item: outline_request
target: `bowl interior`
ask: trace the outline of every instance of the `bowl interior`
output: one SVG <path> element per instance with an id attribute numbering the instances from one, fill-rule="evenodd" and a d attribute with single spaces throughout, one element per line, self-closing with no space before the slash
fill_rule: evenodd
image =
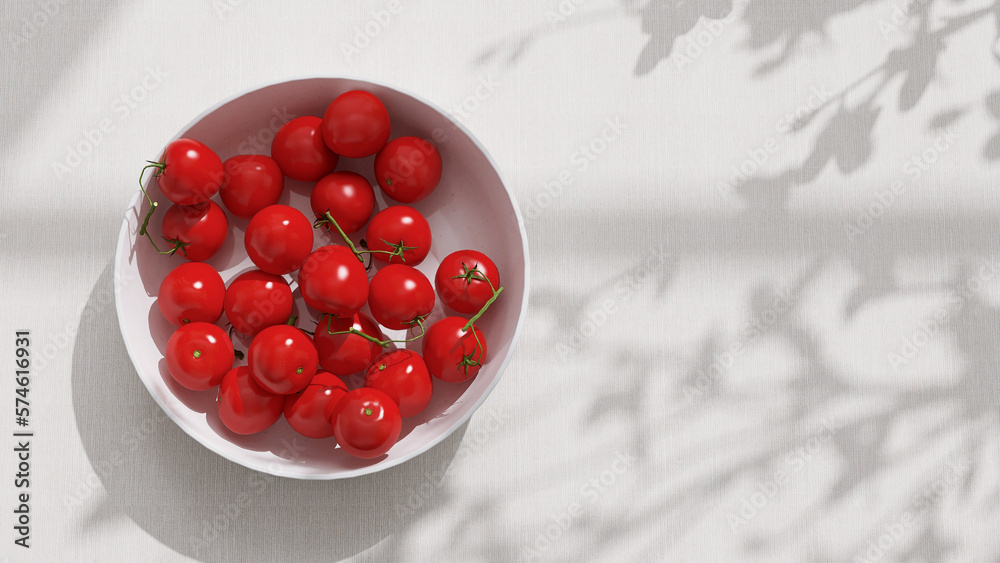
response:
<path id="1" fill-rule="evenodd" d="M 526 302 L 527 263 L 525 234 L 515 204 L 490 158 L 470 134 L 439 110 L 413 96 L 390 87 L 359 80 L 319 77 L 294 80 L 265 86 L 237 96 L 205 112 L 176 135 L 199 140 L 215 150 L 223 160 L 238 154 L 268 154 L 274 134 L 287 120 L 304 115 L 321 116 L 329 102 L 339 94 L 356 88 L 372 92 L 383 101 L 392 119 L 392 137 L 415 135 L 434 140 L 445 164 L 441 183 L 427 199 L 412 205 L 429 220 L 433 235 L 431 254 L 417 267 L 432 281 L 441 258 L 458 249 L 471 248 L 487 253 L 499 266 L 504 293 L 477 324 L 488 338 L 488 358 L 478 375 L 468 383 L 452 384 L 434 380 L 434 398 L 424 414 L 405 420 L 401 438 L 388 454 L 372 461 L 353 458 L 336 447 L 334 439 L 314 440 L 295 433 L 283 419 L 270 429 L 252 436 L 238 436 L 222 426 L 216 411 L 216 391 L 194 392 L 178 386 L 166 370 L 163 352 L 173 329 L 160 314 L 155 300 L 161 280 L 184 258 L 160 256 L 137 231 L 148 207 L 138 190 L 123 224 L 116 253 L 116 299 L 122 334 L 137 371 L 156 401 L 181 428 L 210 449 L 242 465 L 276 475 L 312 479 L 342 478 L 378 471 L 408 460 L 438 443 L 468 419 L 497 382 L 510 357 Z M 242 245 L 247 222 L 228 214 L 231 233 L 221 251 L 207 263 L 218 269 L 227 284 L 235 275 L 254 268 Z M 281 203 L 295 207 L 312 217 L 308 199 L 312 184 L 287 180 Z M 169 204 L 153 181 L 147 180 L 146 190 L 161 207 L 149 222 L 151 235 L 159 241 L 161 217 Z M 359 172 L 374 184 L 373 157 L 341 160 L 338 169 Z M 298 326 L 312 330 L 316 314 L 305 307 L 295 291 Z M 314 247 L 338 242 L 338 237 L 315 231 Z M 438 303 L 428 322 L 453 314 Z M 376 187 L 377 210 L 392 205 Z M 233 335 L 236 348 L 246 352 L 249 341 Z M 359 386 L 362 378 L 358 375 L 347 378 L 349 386 Z M 386 330 L 386 335 L 398 339 L 403 332 Z M 420 350 L 420 341 L 404 345 Z M 286 276 L 296 290 L 295 275 Z M 356 244 L 363 232 L 351 236 Z M 217 323 L 225 327 L 225 316 Z"/>

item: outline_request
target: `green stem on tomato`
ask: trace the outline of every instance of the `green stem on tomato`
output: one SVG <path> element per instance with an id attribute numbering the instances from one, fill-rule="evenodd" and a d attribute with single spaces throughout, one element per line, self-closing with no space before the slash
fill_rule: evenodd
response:
<path id="1" fill-rule="evenodd" d="M 186 257 L 187 255 L 186 250 L 186 246 L 193 244 L 188 242 L 183 242 L 178 239 L 167 239 L 166 237 L 162 237 L 165 241 L 171 245 L 171 249 L 166 251 L 160 251 L 157 249 L 161 254 L 169 255 L 173 255 L 178 251 L 176 250 L 181 250 L 183 255 Z"/>
<path id="2" fill-rule="evenodd" d="M 320 225 L 327 224 L 332 224 L 336 229 L 348 246 L 352 252 L 361 263 L 364 264 L 364 260 L 354 244 L 340 226 L 328 210 L 323 218 L 314 223 L 314 228 L 318 228 Z"/>
<path id="3" fill-rule="evenodd" d="M 379 253 L 388 254 L 390 259 L 394 256 L 399 256 L 405 263 L 405 257 L 403 253 L 407 250 L 413 250 L 419 247 L 414 247 L 404 246 L 401 242 L 396 245 L 382 239 L 385 244 L 393 248 L 393 251 L 381 250 L 358 250 L 356 246 L 343 229 L 339 225 L 330 212 L 326 211 L 325 216 L 314 222 L 313 227 L 318 228 L 325 224 L 333 225 L 344 241 L 358 260 L 364 265 L 363 253 L 372 254 Z M 370 263 L 366 268 L 370 268 Z"/>
<path id="4" fill-rule="evenodd" d="M 483 347 L 475 328 L 473 325 L 472 330 L 473 337 L 476 341 L 477 347 L 475 351 L 467 355 L 463 355 L 459 365 L 463 370 L 464 374 L 468 377 L 468 371 L 470 367 L 483 366 L 480 360 L 483 356 Z M 477 358 L 473 359 L 474 355 Z M 464 327 L 462 331 L 466 330 Z"/>
<path id="5" fill-rule="evenodd" d="M 488 283 L 493 294 L 490 298 L 476 314 L 464 325 L 463 330 L 468 330 L 486 311 L 497 299 L 504 289 L 503 285 L 497 289 L 492 283 L 491 280 L 480 271 L 477 264 L 470 270 L 463 262 L 462 266 L 465 271 L 465 275 L 453 276 L 453 279 L 465 279 L 469 284 L 474 279 Z"/>
<path id="6" fill-rule="evenodd" d="M 143 167 L 140 173 L 139 183 L 140 189 L 148 202 L 150 207 L 142 223 L 138 232 L 139 236 L 146 236 L 153 247 L 158 253 L 166 255 L 173 255 L 180 248 L 187 245 L 189 243 L 182 243 L 163 238 L 174 246 L 169 250 L 160 250 L 148 231 L 148 225 L 151 218 L 158 206 L 158 202 L 153 201 L 146 190 L 143 184 L 143 178 L 147 170 L 151 168 L 155 168 L 154 178 L 160 176 L 165 168 L 165 164 L 147 160 L 147 165 Z M 186 249 L 184 253 L 186 257 Z"/>
<path id="7" fill-rule="evenodd" d="M 491 280 L 479 269 L 477 263 L 472 269 L 468 268 L 464 262 L 462 265 L 464 271 L 464 275 L 453 276 L 453 279 L 463 279 L 470 284 L 472 280 L 485 281 L 490 287 L 492 295 L 478 312 L 472 317 L 468 321 L 462 328 L 463 332 L 471 330 L 477 346 L 474 352 L 463 356 L 459 364 L 466 376 L 470 367 L 475 367 L 483 365 L 480 360 L 483 355 L 483 347 L 474 324 L 498 298 L 504 289 L 503 285 L 498 288 L 494 286 Z"/>
<path id="8" fill-rule="evenodd" d="M 346 334 L 354 334 L 360 336 L 365 339 L 378 345 L 383 348 L 387 348 L 393 343 L 405 343 L 417 340 L 424 336 L 425 332 L 422 319 L 416 319 L 414 322 L 421 330 L 420 334 L 408 339 L 396 340 L 389 339 L 385 340 L 381 340 L 355 328 L 353 326 L 344 331 L 334 331 L 330 330 L 331 325 L 328 321 L 327 334 L 331 335 Z M 323 315 L 333 318 L 333 315 L 327 313 Z"/>
<path id="9" fill-rule="evenodd" d="M 477 313 L 471 318 L 469 320 L 463 328 L 465 330 L 472 326 L 474 322 L 480 318 L 492 304 L 494 302 L 495 302 L 504 289 L 502 286 L 500 288 L 496 289 L 491 297 Z"/>

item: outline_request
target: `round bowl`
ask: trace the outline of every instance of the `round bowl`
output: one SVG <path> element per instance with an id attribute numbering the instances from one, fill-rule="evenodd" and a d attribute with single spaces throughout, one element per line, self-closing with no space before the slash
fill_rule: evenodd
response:
<path id="1" fill-rule="evenodd" d="M 116 307 L 123 339 L 140 378 L 165 413 L 190 436 L 221 456 L 252 469 L 283 477 L 306 479 L 341 479 L 372 473 L 400 464 L 430 449 L 466 422 L 497 384 L 512 355 L 527 307 L 529 268 L 526 233 L 520 212 L 493 159 L 469 131 L 438 107 L 414 95 L 381 83 L 338 77 L 306 77 L 259 86 L 218 103 L 193 120 L 174 136 L 197 139 L 215 150 L 223 160 L 238 154 L 270 154 L 270 142 L 280 126 L 296 116 L 322 116 L 327 105 L 339 94 L 356 89 L 367 90 L 382 99 L 392 119 L 392 138 L 408 135 L 427 137 L 436 143 L 444 163 L 442 182 L 428 198 L 412 205 L 426 216 L 434 232 L 430 255 L 418 267 L 431 281 L 441 258 L 456 250 L 470 248 L 484 252 L 497 263 L 505 291 L 478 323 L 488 341 L 488 358 L 475 378 L 458 385 L 435 380 L 433 400 L 422 414 L 405 420 L 399 441 L 382 458 L 364 460 L 352 457 L 337 447 L 334 439 L 314 440 L 295 433 L 283 418 L 270 429 L 246 437 L 232 433 L 220 422 L 216 407 L 217 389 L 197 393 L 179 386 L 166 369 L 163 350 L 174 328 L 161 317 L 156 303 L 158 287 L 167 273 L 185 260 L 180 256 L 160 256 L 137 231 L 149 206 L 138 188 L 125 214 L 116 251 L 115 274 Z M 247 222 L 227 213 L 231 233 L 221 251 L 206 263 L 216 268 L 227 283 L 240 273 L 253 268 L 242 243 Z M 308 199 L 312 183 L 287 180 L 281 203 L 294 206 L 312 217 Z M 144 185 L 153 201 L 161 202 L 149 225 L 152 238 L 160 240 L 160 221 L 169 204 L 148 174 Z M 341 159 L 337 169 L 358 171 L 373 183 L 373 156 L 361 159 Z M 317 313 L 308 310 L 295 290 L 298 326 L 312 330 Z M 315 231 L 314 247 L 338 243 L 335 237 Z M 438 302 L 429 323 L 452 314 Z M 387 206 L 386 196 L 376 187 L 377 210 Z M 245 352 L 249 342 L 234 334 L 234 346 Z M 361 375 L 345 378 L 350 386 L 360 386 Z M 398 339 L 402 332 L 386 331 L 386 335 Z M 405 346 L 420 350 L 420 340 Z M 296 290 L 295 275 L 286 276 Z M 363 232 L 352 236 L 356 244 Z M 225 326 L 225 316 L 217 324 Z"/>

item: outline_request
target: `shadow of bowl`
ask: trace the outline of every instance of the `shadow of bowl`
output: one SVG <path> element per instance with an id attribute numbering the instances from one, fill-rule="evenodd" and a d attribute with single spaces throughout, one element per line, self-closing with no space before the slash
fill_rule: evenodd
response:
<path id="1" fill-rule="evenodd" d="M 105 494 L 96 496 L 91 488 L 76 489 L 74 501 L 94 505 L 83 528 L 97 527 L 104 520 L 127 516 L 158 541 L 181 554 L 203 561 L 265 560 L 272 561 L 339 560 L 364 551 L 420 516 L 422 503 L 415 509 L 405 502 L 417 489 L 426 501 L 439 493 L 440 477 L 449 466 L 463 438 L 467 424 L 425 454 L 381 472 L 344 480 L 314 481 L 280 478 L 248 469 L 207 450 L 175 425 L 154 401 L 138 377 L 119 336 L 114 337 L 115 346 L 107 347 L 107 334 L 119 334 L 113 302 L 113 265 L 107 266 L 87 301 L 75 343 L 72 367 L 72 394 L 75 417 L 81 440 Z M 308 440 L 290 435 L 280 455 L 294 460 Z M 83 483 L 97 483 L 89 476 Z"/>

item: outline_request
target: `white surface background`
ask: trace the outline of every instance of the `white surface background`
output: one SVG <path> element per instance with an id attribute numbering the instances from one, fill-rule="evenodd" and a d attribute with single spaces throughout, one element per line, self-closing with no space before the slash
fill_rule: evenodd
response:
<path id="1" fill-rule="evenodd" d="M 529 557 L 542 560 L 773 561 L 994 561 L 1000 558 L 1000 435 L 998 431 L 1000 288 L 995 181 L 1000 150 L 1000 97 L 996 39 L 999 8 L 994 0 L 663 1 L 401 2 L 400 12 L 377 23 L 383 2 L 4 0 L 2 7 L 3 95 L 0 99 L 0 319 L 11 358 L 14 328 L 30 328 L 46 360 L 33 381 L 32 545 L 30 555 L 12 545 L 13 478 L 0 478 L 4 559 L 20 561 L 256 561 L 355 560 L 501 561 Z M 312 483 L 264 478 L 205 450 L 167 421 L 139 382 L 119 336 L 113 306 L 111 263 L 115 238 L 141 164 L 194 115 L 224 97 L 264 81 L 315 73 L 356 75 L 398 84 L 456 112 L 498 160 L 528 217 L 534 285 L 526 330 L 504 379 L 466 428 L 426 455 L 383 474 L 344 482 Z M 0 435 L 0 475 L 13 475 L 12 442 L 6 429 Z M 54 169 L 89 135 L 94 149 L 67 170 Z M 377 33 L 355 54 L 342 51 L 366 25 Z M 719 187 L 744 163 L 751 172 L 729 190 Z M 801 129 L 789 131 L 787 114 L 811 116 Z M 593 142 L 600 154 L 581 162 L 577 150 Z M 605 130 L 608 119 L 625 124 L 619 135 Z M 2 389 L 13 395 L 9 368 Z"/>

